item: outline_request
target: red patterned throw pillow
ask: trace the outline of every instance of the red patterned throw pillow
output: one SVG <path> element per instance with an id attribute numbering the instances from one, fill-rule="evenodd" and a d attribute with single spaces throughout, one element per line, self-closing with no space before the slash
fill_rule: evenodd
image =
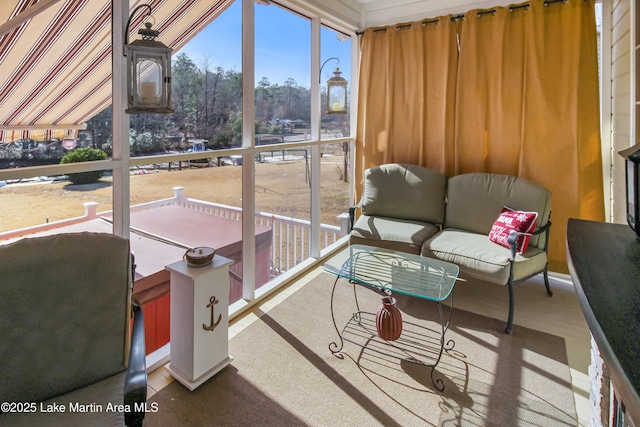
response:
<path id="1" fill-rule="evenodd" d="M 531 233 L 535 228 L 538 214 L 535 212 L 526 212 L 514 210 L 505 206 L 502 210 L 498 218 L 493 225 L 488 238 L 493 242 L 501 245 L 507 248 L 510 248 L 508 241 L 509 232 L 512 230 L 519 232 L 524 232 Z M 531 236 L 520 236 L 517 240 L 517 253 L 521 254 L 526 251 Z"/>

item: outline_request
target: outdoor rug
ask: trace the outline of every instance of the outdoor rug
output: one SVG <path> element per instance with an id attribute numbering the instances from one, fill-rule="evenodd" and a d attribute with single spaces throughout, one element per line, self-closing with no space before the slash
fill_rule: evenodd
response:
<path id="1" fill-rule="evenodd" d="M 434 376 L 442 380 L 445 388 L 441 393 L 432 383 L 430 367 L 386 356 L 347 342 L 338 357 L 329 350 L 329 343 L 339 341 L 331 316 L 330 299 L 335 276 L 322 273 L 231 339 L 229 351 L 234 358 L 230 365 L 191 393 L 176 380 L 151 398 L 149 402 L 157 402 L 157 412 L 146 414 L 144 426 L 479 426 L 577 426 L 577 420 L 564 339 L 516 325 L 509 336 L 504 333 L 505 321 L 454 309 L 446 339 L 455 340 L 455 347 L 443 354 Z M 432 302 L 396 296 L 405 321 L 437 330 L 439 326 L 437 305 Z M 340 278 L 334 298 L 334 311 L 340 330 L 355 311 L 354 286 Z M 367 288 L 355 286 L 359 308 L 376 313 L 381 296 Z M 429 350 L 417 350 L 418 356 L 412 355 L 407 348 L 407 357 L 428 357 Z M 409 324 L 399 341 L 413 333 Z M 381 345 L 373 336 L 370 343 L 374 348 Z M 427 348 L 434 343 L 426 339 Z"/>

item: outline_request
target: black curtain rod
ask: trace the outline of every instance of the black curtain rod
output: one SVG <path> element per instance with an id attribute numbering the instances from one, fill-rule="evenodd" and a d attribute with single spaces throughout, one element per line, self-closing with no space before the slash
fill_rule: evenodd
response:
<path id="1" fill-rule="evenodd" d="M 483 16 L 484 15 L 488 14 L 495 15 L 496 13 L 496 9 L 490 9 L 492 10 L 481 11 L 477 12 L 477 16 L 478 18 Z"/>
<path id="2" fill-rule="evenodd" d="M 518 9 L 522 9 L 529 10 L 530 6 L 530 4 L 525 4 L 521 5 L 513 6 L 509 7 L 509 12 L 513 12 Z"/>
<path id="3" fill-rule="evenodd" d="M 426 20 L 422 22 L 421 23 L 422 26 L 426 26 L 426 25 L 434 23 L 439 24 L 440 20 L 438 19 L 434 19 L 432 20 Z"/>

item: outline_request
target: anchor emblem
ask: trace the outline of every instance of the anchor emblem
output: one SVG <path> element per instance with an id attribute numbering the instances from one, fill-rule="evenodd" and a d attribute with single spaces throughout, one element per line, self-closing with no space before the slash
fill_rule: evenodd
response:
<path id="1" fill-rule="evenodd" d="M 203 329 L 207 331 L 213 331 L 220 322 L 221 320 L 221 314 L 218 315 L 218 319 L 214 323 L 214 306 L 219 302 L 216 298 L 215 296 L 211 296 L 209 304 L 208 303 L 206 307 L 211 309 L 211 323 L 208 327 L 207 325 L 203 323 Z"/>

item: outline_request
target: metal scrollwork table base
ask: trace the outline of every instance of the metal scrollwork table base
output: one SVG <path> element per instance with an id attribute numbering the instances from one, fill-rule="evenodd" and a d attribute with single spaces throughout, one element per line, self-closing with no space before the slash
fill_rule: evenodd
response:
<path id="1" fill-rule="evenodd" d="M 337 276 L 333 286 L 331 298 L 331 314 L 333 323 L 339 338 L 339 342 L 330 342 L 329 349 L 335 356 L 342 352 L 345 340 L 368 350 L 384 355 L 431 367 L 431 379 L 435 388 L 440 391 L 444 390 L 444 380 L 434 377 L 436 366 L 440 362 L 443 352 L 454 349 L 455 341 L 445 338 L 453 312 L 452 290 L 458 275 L 458 267 L 454 264 L 406 253 L 362 245 L 351 245 L 330 259 L 324 266 L 324 270 Z M 440 323 L 440 328 L 431 328 L 411 322 L 403 321 L 403 332 L 399 339 L 392 341 L 382 340 L 378 335 L 376 327 L 376 313 L 360 310 L 356 291 L 357 285 L 363 285 L 383 295 L 391 295 L 393 292 L 433 301 L 437 306 Z M 353 286 L 353 292 L 356 310 L 340 331 L 336 322 L 334 310 L 334 300 L 336 288 L 340 278 L 346 278 Z M 450 298 L 449 312 L 445 315 L 442 302 Z"/>

